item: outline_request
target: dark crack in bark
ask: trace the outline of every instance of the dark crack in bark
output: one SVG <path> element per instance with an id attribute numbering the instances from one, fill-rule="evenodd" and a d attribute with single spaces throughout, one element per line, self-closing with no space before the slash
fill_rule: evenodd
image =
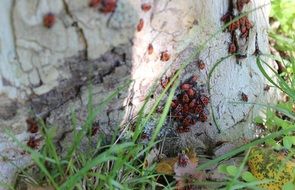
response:
<path id="1" fill-rule="evenodd" d="M 65 73 L 70 73 L 71 78 L 59 81 L 59 85 L 49 92 L 40 96 L 32 95 L 29 100 L 30 108 L 36 116 L 45 120 L 47 124 L 57 126 L 58 133 L 57 131 L 56 143 L 58 144 L 60 150 L 63 150 L 63 144 L 67 142 L 66 137 L 73 131 L 74 127 L 71 122 L 71 116 L 72 112 L 77 116 L 80 124 L 82 125 L 87 116 L 87 107 L 88 101 L 86 96 L 89 84 L 91 84 L 96 90 L 92 95 L 96 105 L 99 104 L 102 99 L 106 98 L 106 94 L 116 89 L 124 80 L 129 78 L 131 69 L 131 44 L 127 43 L 114 48 L 103 55 L 99 58 L 94 60 L 86 60 L 83 54 L 69 58 L 58 69 Z M 121 118 L 119 113 L 126 111 L 122 101 L 127 97 L 127 92 L 120 92 L 120 94 L 115 98 L 113 103 L 107 106 L 99 117 L 94 120 L 106 128 L 102 129 L 112 134 L 112 129 L 110 124 L 116 124 L 117 120 Z M 103 90 L 101 91 L 97 91 L 98 88 Z"/>
<path id="2" fill-rule="evenodd" d="M 65 9 L 66 14 L 75 22 L 71 25 L 76 28 L 76 30 L 81 38 L 84 45 L 84 56 L 87 61 L 88 59 L 88 43 L 85 35 L 83 30 L 79 25 L 78 21 L 76 20 L 72 14 L 66 1 L 67 0 L 63 0 L 63 4 Z"/>

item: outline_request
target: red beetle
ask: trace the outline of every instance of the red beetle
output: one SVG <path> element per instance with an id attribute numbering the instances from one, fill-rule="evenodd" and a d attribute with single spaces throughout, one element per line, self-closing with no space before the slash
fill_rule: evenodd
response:
<path id="1" fill-rule="evenodd" d="M 179 105 L 178 100 L 172 100 L 171 105 L 172 109 L 175 109 L 178 105 L 178 103 Z"/>
<path id="2" fill-rule="evenodd" d="M 247 17 L 245 15 L 243 18 L 242 16 L 239 20 L 240 26 L 245 26 Z"/>
<path id="3" fill-rule="evenodd" d="M 240 13 L 243 9 L 244 5 L 249 3 L 251 1 L 249 0 L 237 0 L 237 8 Z"/>
<path id="4" fill-rule="evenodd" d="M 54 25 L 56 21 L 55 15 L 52 13 L 47 13 L 47 14 L 43 16 L 43 23 L 44 27 L 48 28 L 52 28 L 53 24 Z"/>
<path id="5" fill-rule="evenodd" d="M 195 108 L 195 113 L 199 113 L 198 114 L 202 113 L 204 109 L 202 105 L 197 105 Z"/>
<path id="6" fill-rule="evenodd" d="M 95 136 L 97 133 L 98 135 L 98 133 L 100 129 L 100 127 L 98 126 L 93 126 L 91 130 L 91 136 Z"/>
<path id="7" fill-rule="evenodd" d="M 191 120 L 192 120 L 191 116 L 188 116 L 184 118 L 183 122 L 183 126 L 187 127 L 191 125 Z"/>
<path id="8" fill-rule="evenodd" d="M 28 132 L 33 133 L 37 133 L 38 131 L 38 127 L 39 129 L 37 122 L 32 118 L 28 118 L 26 121 L 28 128 Z"/>
<path id="9" fill-rule="evenodd" d="M 270 89 L 270 86 L 269 85 L 265 85 L 264 89 L 262 90 L 267 91 L 271 90 Z"/>
<path id="10" fill-rule="evenodd" d="M 196 63 L 198 64 L 198 68 L 201 70 L 205 69 L 205 63 L 201 60 L 200 60 Z"/>
<path id="11" fill-rule="evenodd" d="M 40 144 L 41 139 L 37 139 L 34 137 L 30 137 L 29 141 L 27 142 L 27 146 L 33 149 L 39 148 L 38 147 Z"/>
<path id="12" fill-rule="evenodd" d="M 191 98 L 192 98 L 196 95 L 196 91 L 192 89 L 188 89 L 187 92 L 188 96 Z"/>
<path id="13" fill-rule="evenodd" d="M 102 7 L 100 9 L 101 12 L 104 13 L 109 13 L 114 12 L 117 6 L 117 0 L 102 0 Z"/>
<path id="14" fill-rule="evenodd" d="M 206 117 L 205 113 L 200 113 L 199 116 L 199 120 L 202 122 L 206 122 L 207 120 L 207 115 Z"/>
<path id="15" fill-rule="evenodd" d="M 139 33 L 142 29 L 144 25 L 144 23 L 143 19 L 140 19 L 137 25 L 137 30 Z"/>
<path id="16" fill-rule="evenodd" d="M 251 22 L 251 20 L 250 22 L 247 18 L 246 21 L 245 25 L 248 30 L 252 28 L 253 26 L 253 24 Z"/>
<path id="17" fill-rule="evenodd" d="M 162 88 L 164 88 L 165 89 L 169 83 L 170 82 L 170 78 L 169 77 L 165 77 L 165 78 L 161 80 L 161 84 Z"/>
<path id="18" fill-rule="evenodd" d="M 189 109 L 190 111 L 189 106 L 188 104 L 184 104 L 183 107 L 183 111 L 182 109 L 183 113 L 189 113 Z"/>
<path id="19" fill-rule="evenodd" d="M 230 22 L 233 18 L 233 17 L 232 13 L 228 12 L 226 14 L 221 17 L 221 21 L 225 23 L 228 22 Z"/>
<path id="20" fill-rule="evenodd" d="M 201 101 L 205 106 L 209 104 L 209 98 L 205 96 L 201 96 Z"/>
<path id="21" fill-rule="evenodd" d="M 242 101 L 247 102 L 248 102 L 248 97 L 245 93 L 241 93 L 241 97 Z"/>
<path id="22" fill-rule="evenodd" d="M 167 50 L 162 52 L 161 52 L 160 56 L 160 60 L 165 62 L 169 60 L 170 58 L 170 56 Z"/>
<path id="23" fill-rule="evenodd" d="M 247 29 L 245 25 L 242 25 L 240 28 L 240 30 L 242 34 L 248 31 L 247 30 Z"/>
<path id="24" fill-rule="evenodd" d="M 234 32 L 236 30 L 240 27 L 239 22 L 240 21 L 238 21 L 231 23 L 229 26 L 229 30 L 230 32 Z"/>
<path id="25" fill-rule="evenodd" d="M 190 101 L 189 97 L 187 93 L 184 93 L 182 96 L 182 101 L 185 103 L 189 103 Z"/>
<path id="26" fill-rule="evenodd" d="M 247 38 L 249 35 L 249 31 L 247 29 L 247 31 L 241 34 L 241 38 Z"/>
<path id="27" fill-rule="evenodd" d="M 189 104 L 190 109 L 191 108 L 195 108 L 196 104 L 196 99 L 193 99 Z"/>
<path id="28" fill-rule="evenodd" d="M 150 43 L 148 46 L 147 51 L 150 56 L 152 54 L 154 49 L 152 44 Z"/>
<path id="29" fill-rule="evenodd" d="M 100 4 L 100 0 L 90 0 L 89 5 L 89 7 L 96 7 Z"/>
<path id="30" fill-rule="evenodd" d="M 145 3 L 141 5 L 141 9 L 145 12 L 147 12 L 151 9 L 151 5 L 147 3 Z"/>
<path id="31" fill-rule="evenodd" d="M 181 89 L 186 91 L 190 89 L 191 87 L 191 85 L 186 83 L 185 83 L 181 85 Z"/>
<path id="32" fill-rule="evenodd" d="M 196 124 L 196 120 L 192 118 L 191 121 L 192 122 L 189 124 L 194 125 Z"/>
<path id="33" fill-rule="evenodd" d="M 230 43 L 229 48 L 229 53 L 231 53 L 232 54 L 237 52 L 237 48 L 235 44 L 236 43 Z"/>

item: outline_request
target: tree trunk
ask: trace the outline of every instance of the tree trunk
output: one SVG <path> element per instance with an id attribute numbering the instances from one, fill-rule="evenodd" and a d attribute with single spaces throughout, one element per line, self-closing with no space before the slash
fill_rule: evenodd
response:
<path id="1" fill-rule="evenodd" d="M 31 136 L 39 138 L 41 134 L 28 132 L 26 121 L 29 117 L 43 118 L 48 123 L 58 127 L 58 142 L 62 151 L 63 145 L 70 137 L 72 129 L 70 116 L 72 111 L 77 115 L 80 126 L 87 119 L 88 83 L 92 84 L 93 103 L 98 106 L 103 99 L 129 79 L 134 80 L 129 88 L 121 91 L 95 120 L 104 133 L 111 134 L 114 126 L 123 122 L 128 122 L 135 117 L 153 83 L 163 79 L 162 72 L 167 77 L 171 77 L 183 63 L 190 62 L 180 77 L 182 83 L 192 76 L 198 76 L 198 88 L 210 99 L 210 103 L 206 108 L 207 122 L 199 122 L 187 133 L 175 133 L 176 126 L 171 127 L 178 139 L 174 144 L 178 147 L 195 145 L 206 146 L 206 141 L 234 141 L 239 144 L 254 137 L 256 130 L 251 120 L 259 113 L 260 109 L 252 104 L 233 104 L 246 98 L 252 103 L 263 103 L 276 98 L 274 91 L 264 91 L 266 82 L 256 65 L 255 50 L 259 49 L 263 53 L 268 53 L 268 40 L 267 35 L 270 0 L 253 0 L 244 6 L 242 12 L 253 10 L 247 15 L 253 25 L 247 38 L 241 38 L 238 30 L 236 31 L 238 50 L 243 58 L 232 56 L 226 59 L 216 67 L 214 67 L 219 60 L 228 56 L 229 44 L 235 40 L 228 31 L 219 32 L 211 38 L 224 24 L 220 19 L 230 8 L 238 15 L 236 0 L 185 0 L 181 1 L 175 0 L 118 0 L 115 11 L 111 12 L 105 4 L 90 7 L 86 0 L 1 0 L 0 5 L 0 43 L 0 73 L 1 77 L 0 84 L 0 150 L 2 158 L 0 162 L 0 181 L 12 183 L 16 170 L 13 164 L 22 167 L 30 163 L 29 155 L 21 150 L 7 135 L 6 130 L 10 129 L 22 143 L 27 143 Z M 151 105 L 163 90 L 160 84 L 153 95 Z M 197 64 L 201 59 L 205 65 L 203 69 Z M 203 44 L 207 45 L 198 51 Z M 151 9 L 147 6 L 141 5 L 151 5 Z"/>

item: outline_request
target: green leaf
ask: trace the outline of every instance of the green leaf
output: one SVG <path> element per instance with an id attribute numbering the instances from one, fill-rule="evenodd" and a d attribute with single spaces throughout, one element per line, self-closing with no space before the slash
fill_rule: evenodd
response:
<path id="1" fill-rule="evenodd" d="M 226 168 L 227 173 L 232 176 L 236 176 L 239 171 L 237 167 L 232 165 L 228 166 Z"/>
<path id="2" fill-rule="evenodd" d="M 295 186 L 292 182 L 288 182 L 290 183 L 287 183 L 283 186 L 283 190 L 294 190 L 295 188 Z"/>
<path id="3" fill-rule="evenodd" d="M 274 146 L 278 143 L 273 139 L 268 139 L 264 142 L 267 144 L 273 146 Z"/>
<path id="4" fill-rule="evenodd" d="M 277 144 L 274 145 L 273 148 L 278 151 L 282 149 L 283 146 L 282 145 L 277 143 Z"/>
<path id="5" fill-rule="evenodd" d="M 263 119 L 259 116 L 258 116 L 254 118 L 254 122 L 257 124 L 263 124 L 264 123 Z"/>
<path id="6" fill-rule="evenodd" d="M 223 173 L 228 173 L 227 170 L 227 165 L 222 164 L 218 166 L 218 172 Z"/>
<path id="7" fill-rule="evenodd" d="M 248 171 L 244 172 L 242 174 L 242 180 L 243 178 L 246 182 L 250 182 L 257 181 L 257 179 L 253 174 Z"/>
<path id="8" fill-rule="evenodd" d="M 291 141 L 293 141 L 292 137 L 288 136 L 285 136 L 283 139 L 283 144 L 286 149 L 290 149 L 292 146 L 293 142 Z"/>

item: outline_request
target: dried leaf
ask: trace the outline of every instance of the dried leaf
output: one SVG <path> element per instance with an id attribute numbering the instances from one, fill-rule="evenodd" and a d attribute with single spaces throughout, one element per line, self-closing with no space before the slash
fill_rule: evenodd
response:
<path id="1" fill-rule="evenodd" d="M 162 160 L 157 164 L 156 169 L 157 173 L 169 175 L 173 175 L 174 173 L 174 168 L 173 170 L 174 165 L 177 161 L 177 157 L 173 157 L 175 158 L 166 158 Z"/>

